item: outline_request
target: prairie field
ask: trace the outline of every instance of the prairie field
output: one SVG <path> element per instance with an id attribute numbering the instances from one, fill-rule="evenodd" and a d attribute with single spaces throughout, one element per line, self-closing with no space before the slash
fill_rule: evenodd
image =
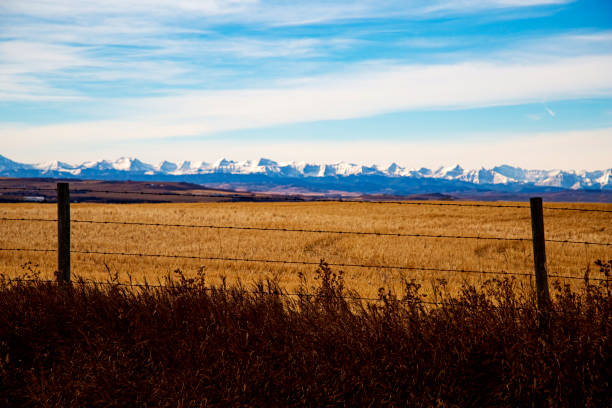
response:
<path id="1" fill-rule="evenodd" d="M 523 238 L 527 241 L 516 241 L 363 235 L 299 232 L 73 223 L 71 227 L 71 246 L 73 251 L 90 251 L 309 262 L 327 261 L 335 272 L 342 269 L 345 285 L 365 297 L 376 297 L 380 287 L 399 292 L 403 280 L 416 280 L 426 291 L 440 281 L 450 289 L 458 288 L 464 283 L 479 284 L 497 275 L 418 270 L 422 268 L 519 273 L 533 273 L 530 208 L 505 208 L 384 204 L 356 202 L 327 202 L 271 203 L 220 203 L 154 204 L 71 204 L 71 220 L 81 220 L 300 229 L 436 235 Z M 86 279 L 107 281 L 114 274 L 121 282 L 158 283 L 178 269 L 188 276 L 203 270 L 207 281 L 213 284 L 241 282 L 248 285 L 258 280 L 270 279 L 289 292 L 295 290 L 303 279 L 314 285 L 315 265 L 88 254 L 72 253 L 72 275 Z M 599 242 L 612 242 L 612 216 L 608 213 L 546 210 L 546 206 L 611 209 L 609 204 L 545 204 L 544 219 L 547 239 Z M 612 259 L 612 246 L 547 242 L 548 274 L 583 277 L 588 268 L 592 277 L 600 277 L 599 270 L 592 266 L 596 259 Z M 53 222 L 27 221 L 0 221 L 0 248 L 22 248 L 55 249 L 57 245 L 57 225 Z M 57 253 L 0 251 L 0 273 L 13 277 L 39 272 L 42 279 L 52 279 L 57 266 Z M 0 204 L 0 218 L 56 218 L 56 204 Z M 411 267 L 417 270 L 373 267 L 336 266 L 332 264 L 349 264 Z M 519 284 L 527 289 L 534 284 L 530 276 L 515 276 Z M 564 283 L 581 286 L 581 280 L 558 279 Z"/>

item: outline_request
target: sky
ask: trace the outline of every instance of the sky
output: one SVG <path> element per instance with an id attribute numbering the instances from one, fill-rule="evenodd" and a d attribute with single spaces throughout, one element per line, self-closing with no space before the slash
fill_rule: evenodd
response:
<path id="1" fill-rule="evenodd" d="M 75 164 L 90 160 L 136 157 L 151 163 L 167 160 L 213 161 L 221 157 L 238 160 L 266 157 L 279 161 L 348 162 L 385 165 L 393 162 L 412 168 L 459 164 L 469 169 L 505 164 L 535 169 L 602 169 L 612 167 L 612 2 L 607 0 L 315 0 L 107 0 L 100 2 L 73 0 L 5 0 L 0 3 L 0 155 L 26 163 L 60 160 Z"/>

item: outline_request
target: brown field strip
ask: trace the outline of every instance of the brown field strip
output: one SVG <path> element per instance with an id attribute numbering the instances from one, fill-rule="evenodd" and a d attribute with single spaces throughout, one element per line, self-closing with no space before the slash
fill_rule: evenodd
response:
<path id="1" fill-rule="evenodd" d="M 170 227 L 131 225 L 72 223 L 72 251 L 115 252 L 174 255 L 181 256 L 317 262 L 321 259 L 333 264 L 385 265 L 419 268 L 533 273 L 531 241 L 516 241 L 362 235 L 323 233 Z M 323 230 L 411 234 L 522 238 L 532 237 L 529 208 L 507 208 L 432 206 L 417 206 L 394 204 L 319 202 L 285 203 L 242 203 L 160 204 L 71 204 L 72 220 L 81 220 Z M 229 283 L 239 280 L 247 284 L 259 279 L 274 279 L 290 292 L 300 284 L 300 273 L 311 282 L 316 267 L 312 265 L 86 254 L 73 253 L 72 258 L 72 274 L 86 279 L 108 280 L 110 271 L 118 274 L 121 281 L 158 283 L 162 277 L 180 268 L 187 275 L 195 274 L 203 265 L 208 281 L 218 283 L 224 276 Z M 416 279 L 427 289 L 433 280 L 444 279 L 450 289 L 458 289 L 463 282 L 478 283 L 495 276 L 487 274 L 411 270 L 388 268 L 351 267 L 332 267 L 343 270 L 346 285 L 364 296 L 375 296 L 380 286 L 401 292 L 401 279 Z M 612 242 L 612 213 L 553 211 L 544 209 L 547 239 L 599 242 Z M 596 259 L 612 259 L 612 246 L 547 242 L 549 274 L 582 277 L 588 267 L 592 277 L 602 277 L 592 264 Z M 2 220 L 0 224 L 0 248 L 21 248 L 56 249 L 57 229 L 55 222 L 23 222 Z M 0 272 L 12 277 L 21 276 L 31 268 L 40 272 L 42 278 L 52 278 L 56 267 L 56 253 L 0 251 Z M 56 218 L 56 206 L 52 204 L 1 204 L 0 218 Z M 558 207 L 612 209 L 610 204 L 549 204 Z M 532 278 L 517 275 L 516 279 L 529 288 L 532 284 Z M 581 286 L 582 281 L 561 279 L 565 283 Z"/>

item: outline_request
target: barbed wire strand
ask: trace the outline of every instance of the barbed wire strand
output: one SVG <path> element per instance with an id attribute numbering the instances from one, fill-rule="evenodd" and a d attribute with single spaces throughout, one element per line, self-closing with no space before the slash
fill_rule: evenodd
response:
<path id="1" fill-rule="evenodd" d="M 484 240 L 505 241 L 526 242 L 533 241 L 529 238 L 513 237 L 485 237 L 474 235 L 472 236 L 460 235 L 428 234 L 410 233 L 392 233 L 360 231 L 320 230 L 312 229 L 290 228 L 257 227 L 243 226 L 234 226 L 212 225 L 158 223 L 132 222 L 86 220 L 72 219 L 72 223 L 123 225 L 188 228 L 224 229 L 235 230 L 271 231 L 286 232 L 317 233 L 338 234 L 372 236 L 388 236 L 401 237 L 424 238 L 453 239 L 465 239 Z M 600 242 L 553 239 L 546 239 L 545 242 L 574 244 L 608 246 L 612 246 L 612 243 Z M 0 217 L 0 221 L 21 221 L 44 222 L 57 222 L 57 219 L 30 218 L 18 218 Z"/>
<path id="2" fill-rule="evenodd" d="M 22 221 L 43 222 L 58 222 L 58 220 L 56 219 L 36 218 L 18 218 L 4 217 L 0 217 L 0 221 Z"/>
<path id="3" fill-rule="evenodd" d="M 70 190 L 70 194 L 80 195 L 89 193 L 110 194 L 146 195 L 167 196 L 203 197 L 204 198 L 208 197 L 221 198 L 223 197 L 228 198 L 236 198 L 240 197 L 245 198 L 252 198 L 256 196 L 252 193 L 246 193 L 242 194 L 238 193 L 218 194 L 207 194 L 185 193 L 161 192 L 134 191 L 114 190 L 101 190 L 81 189 L 75 188 Z M 57 192 L 57 188 L 18 187 L 0 187 L 0 190 L 36 191 L 48 191 Z"/>
<path id="4" fill-rule="evenodd" d="M 294 232 L 309 233 L 318 233 L 337 234 L 360 235 L 386 236 L 409 237 L 439 238 L 458 239 L 475 239 L 490 240 L 513 241 L 532 241 L 525 238 L 501 237 L 491 237 L 469 236 L 434 234 L 404 233 L 373 232 L 365 231 L 320 230 L 316 229 L 289 228 L 258 227 L 244 226 L 205 225 L 185 224 L 151 223 L 137 222 L 98 221 L 90 220 L 72 220 L 72 222 L 79 223 L 102 224 L 125 225 L 150 226 L 157 227 L 172 227 L 218 229 L 253 230 L 258 231 Z"/>
<path id="5" fill-rule="evenodd" d="M 28 187 L 6 187 L 2 186 L 1 188 L 0 186 L 0 190 L 8 190 L 29 191 L 50 191 L 57 192 L 57 188 L 48 188 Z"/>
<path id="6" fill-rule="evenodd" d="M 131 256 L 142 257 L 154 257 L 167 258 L 192 259 L 218 261 L 241 262 L 266 263 L 275 264 L 298 265 L 307 265 L 318 266 L 321 262 L 309 261 L 286 260 L 253 258 L 217 257 L 208 257 L 184 255 L 171 255 L 143 253 L 110 252 L 100 251 L 72 251 L 72 253 L 77 253 L 99 255 Z M 458 269 L 450 269 L 421 267 L 399 266 L 366 264 L 346 263 L 328 263 L 329 266 L 344 267 L 350 267 L 376 269 L 391 269 L 421 271 L 453 272 L 460 273 L 494 274 L 531 276 L 533 274 L 525 273 L 498 271 L 482 271 Z"/>
<path id="7" fill-rule="evenodd" d="M 0 251 L 4 251 L 7 252 L 11 251 L 16 252 L 57 252 L 57 249 L 47 249 L 27 248 L 0 248 Z"/>
<path id="8" fill-rule="evenodd" d="M 288 260 L 245 258 L 221 257 L 209 257 L 189 255 L 156 254 L 146 253 L 135 253 L 102 251 L 72 250 L 71 254 L 105 255 L 160 258 L 179 259 L 189 259 L 217 261 L 278 264 L 289 265 L 301 265 L 318 266 L 322 262 Z M 392 265 L 363 264 L 349 263 L 340 263 L 326 262 L 327 265 L 338 267 L 350 267 L 370 269 L 388 269 L 435 272 L 456 273 L 490 275 L 499 275 L 520 276 L 533 277 L 532 273 L 518 272 L 479 270 L 439 268 L 421 266 L 417 267 L 408 266 Z M 5 248 L 0 248 L 1 251 L 42 252 L 56 252 L 56 250 L 50 249 Z M 561 275 L 548 275 L 552 277 L 577 280 L 583 280 L 584 278 L 580 277 Z M 589 278 L 592 280 L 606 280 L 598 278 Z"/>
<path id="9" fill-rule="evenodd" d="M 566 240 L 554 239 L 545 239 L 545 242 L 559 243 L 568 244 L 592 245 L 607 246 L 612 246 L 612 243 L 601 242 L 581 241 Z"/>
<path id="10" fill-rule="evenodd" d="M 568 211 L 589 212 L 597 212 L 608 213 L 612 213 L 612 210 L 596 209 L 584 209 L 580 208 L 560 207 L 553 207 L 543 206 L 544 211 L 545 210 L 553 210 Z"/>

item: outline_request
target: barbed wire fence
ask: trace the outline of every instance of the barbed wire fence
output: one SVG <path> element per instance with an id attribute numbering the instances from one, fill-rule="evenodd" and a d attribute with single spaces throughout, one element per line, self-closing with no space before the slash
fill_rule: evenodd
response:
<path id="1" fill-rule="evenodd" d="M 57 193 L 58 218 L 0 217 L 0 221 L 13 222 L 35 222 L 58 223 L 58 248 L 0 248 L 0 252 L 27 252 L 50 253 L 57 252 L 58 260 L 57 278 L 60 282 L 66 284 L 70 283 L 103 285 L 109 282 L 79 280 L 71 283 L 70 272 L 70 254 L 78 254 L 98 256 L 103 255 L 134 257 L 182 259 L 234 262 L 318 266 L 321 262 L 285 259 L 279 259 L 201 256 L 174 254 L 80 250 L 70 250 L 70 224 L 124 225 L 157 228 L 163 227 L 174 228 L 290 232 L 366 236 L 387 236 L 459 240 L 475 240 L 517 242 L 532 242 L 534 249 L 534 272 L 515 272 L 499 270 L 482 270 L 443 268 L 419 266 L 331 262 L 326 265 L 344 268 L 387 269 L 394 270 L 438 272 L 449 273 L 531 277 L 535 275 L 539 310 L 545 310 L 550 301 L 548 293 L 548 278 L 575 280 L 584 280 L 584 278 L 570 275 L 548 274 L 546 266 L 546 257 L 545 246 L 546 242 L 612 247 L 612 242 L 603 242 L 553 239 L 545 239 L 543 228 L 543 210 L 552 211 L 574 211 L 604 213 L 612 213 L 612 210 L 603 209 L 542 206 L 542 198 L 531 198 L 529 206 L 481 203 L 455 203 L 392 201 L 368 201 L 325 199 L 313 199 L 306 202 L 329 202 L 408 205 L 414 206 L 465 207 L 526 209 L 531 209 L 532 237 L 507 237 L 493 236 L 405 233 L 296 228 L 283 228 L 231 225 L 160 223 L 135 222 L 108 220 L 70 219 L 70 194 L 76 195 L 89 193 L 104 194 L 179 196 L 206 198 L 246 198 L 245 194 L 202 194 L 137 191 L 123 191 L 84 189 L 69 190 L 69 183 L 58 183 L 56 188 L 0 187 L 0 190 L 7 190 L 31 192 L 40 191 Z M 370 301 L 379 301 L 381 298 L 374 298 L 347 296 L 347 299 Z M 142 286 L 156 287 L 150 284 L 122 283 L 113 284 L 138 287 Z M 317 296 L 313 294 L 281 292 L 287 296 Z M 607 281 L 608 278 L 588 278 L 592 281 Z M 13 279 L 13 281 L 28 281 L 28 279 Z M 424 302 L 430 304 L 443 304 L 439 302 Z M 51 280 L 38 280 L 42 282 L 56 282 Z"/>

